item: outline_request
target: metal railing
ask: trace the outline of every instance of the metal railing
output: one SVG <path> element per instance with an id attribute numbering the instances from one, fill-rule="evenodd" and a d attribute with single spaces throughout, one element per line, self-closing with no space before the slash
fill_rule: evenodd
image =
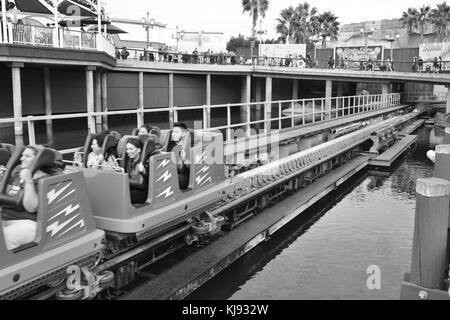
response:
<path id="1" fill-rule="evenodd" d="M 96 39 L 96 33 L 80 31 L 76 31 L 64 29 L 59 29 L 60 35 L 60 42 L 63 48 L 67 48 L 74 49 L 93 50 L 97 50 Z"/>
<path id="2" fill-rule="evenodd" d="M 6 43 L 20 44 L 24 45 L 41 46 L 72 49 L 85 50 L 90 50 L 103 51 L 113 57 L 115 56 L 115 47 L 110 38 L 106 38 L 103 34 L 99 33 L 73 30 L 63 28 L 59 28 L 58 34 L 56 34 L 56 28 L 52 27 L 34 26 L 21 23 L 9 23 L 7 25 L 7 36 Z"/>
<path id="3" fill-rule="evenodd" d="M 443 92 L 436 92 L 438 93 L 430 92 L 406 92 L 402 94 L 402 101 L 412 102 L 429 101 L 446 102 L 447 100 L 447 93 Z"/>
<path id="4" fill-rule="evenodd" d="M 53 115 L 49 116 L 31 116 L 19 118 L 6 118 L 0 119 L 0 125 L 14 123 L 15 128 L 23 132 L 23 123 L 27 124 L 29 144 L 36 144 L 35 123 L 39 121 L 84 118 L 88 120 L 88 127 L 91 133 L 95 133 L 96 127 L 96 120 L 103 116 L 136 115 L 137 126 L 142 125 L 143 114 L 164 112 L 168 114 L 167 123 L 173 113 L 173 122 L 183 121 L 182 113 L 187 111 L 190 115 L 195 110 L 201 110 L 203 116 L 197 119 L 201 124 L 201 128 L 194 128 L 209 131 L 222 131 L 226 142 L 242 138 L 242 134 L 236 135 L 235 130 L 244 130 L 245 136 L 250 136 L 258 133 L 291 128 L 308 124 L 312 124 L 353 115 L 392 107 L 400 104 L 400 93 L 387 94 L 335 97 L 330 99 L 322 98 L 260 102 L 203 106 L 141 109 Z M 211 126 L 211 110 L 224 109 L 226 115 L 223 120 L 223 124 Z M 247 122 L 232 123 L 232 113 L 234 107 L 246 112 Z M 79 147 L 60 151 L 64 154 L 70 154 L 78 151 Z M 259 132 L 256 126 L 260 125 Z"/>
<path id="5" fill-rule="evenodd" d="M 392 61 L 388 59 L 372 61 L 360 60 L 315 60 L 304 57 L 274 57 L 260 56 L 246 57 L 238 56 L 233 53 L 210 53 L 204 52 L 196 54 L 184 52 L 175 52 L 159 50 L 125 49 L 116 47 L 116 58 L 119 60 L 132 60 L 145 62 L 166 63 L 200 64 L 223 65 L 243 65 L 256 67 L 257 66 L 284 68 L 303 69 L 307 68 L 316 69 L 352 70 L 359 71 L 392 71 L 426 73 L 437 73 L 445 71 L 450 68 L 450 61 L 438 61 L 435 66 L 434 61 L 424 61 L 421 63 L 410 61 L 400 61 L 396 60 Z"/>
<path id="6" fill-rule="evenodd" d="M 42 46 L 53 46 L 53 28 L 26 25 L 22 24 L 12 24 L 12 43 L 23 44 Z"/>

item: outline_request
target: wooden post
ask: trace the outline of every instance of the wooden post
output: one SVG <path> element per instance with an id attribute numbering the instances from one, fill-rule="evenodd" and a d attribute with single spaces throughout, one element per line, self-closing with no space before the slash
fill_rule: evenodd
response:
<path id="1" fill-rule="evenodd" d="M 206 110 L 204 111 L 205 113 L 205 120 L 204 127 L 206 128 L 210 128 L 211 126 L 211 108 L 210 110 L 211 102 L 211 74 L 207 74 L 206 77 Z"/>
<path id="2" fill-rule="evenodd" d="M 332 99 L 331 101 L 332 95 L 332 88 L 333 82 L 330 80 L 326 80 L 325 101 L 325 115 L 326 115 L 325 119 L 330 119 L 331 117 L 331 111 Z"/>
<path id="3" fill-rule="evenodd" d="M 436 152 L 435 166 L 434 177 L 442 179 L 449 180 L 450 182 L 450 144 L 443 144 L 445 145 L 440 145 L 436 146 L 435 152 Z"/>
<path id="4" fill-rule="evenodd" d="M 13 99 L 13 104 L 14 118 L 18 118 L 22 117 L 22 104 L 21 81 L 21 69 L 24 65 L 19 63 L 14 63 L 11 65 L 12 77 Z M 21 146 L 24 144 L 23 137 L 23 122 L 19 121 L 14 123 L 15 141 L 16 146 Z"/>
<path id="5" fill-rule="evenodd" d="M 262 100 L 262 78 L 255 78 L 256 84 L 256 94 L 255 99 L 256 97 L 256 102 L 261 102 Z M 262 120 L 262 116 L 261 114 L 262 108 L 260 104 L 259 103 L 256 107 L 255 119 L 256 121 L 260 121 Z M 259 131 L 261 128 L 262 127 L 260 123 L 259 123 L 256 125 L 256 129 L 259 133 Z"/>
<path id="6" fill-rule="evenodd" d="M 448 89 L 446 99 L 447 100 L 446 113 L 446 114 L 450 114 L 450 85 L 446 85 L 447 91 Z"/>
<path id="7" fill-rule="evenodd" d="M 271 122 L 272 96 L 272 78 L 267 76 L 266 81 L 266 97 L 265 116 L 265 132 L 270 134 L 271 130 Z"/>
<path id="8" fill-rule="evenodd" d="M 173 128 L 174 120 L 174 74 L 170 72 L 168 80 L 169 82 L 169 103 L 168 101 L 169 107 L 169 128 Z"/>
<path id="9" fill-rule="evenodd" d="M 139 108 L 141 112 L 138 113 L 137 120 L 137 127 L 139 128 L 144 125 L 144 115 L 142 111 L 144 110 L 144 76 L 143 72 L 139 72 L 138 75 L 138 84 L 139 88 L 138 93 L 138 100 Z"/>
<path id="10" fill-rule="evenodd" d="M 94 85 L 93 74 L 93 70 L 95 70 L 95 67 L 88 67 L 86 71 L 86 84 L 87 106 L 87 112 L 89 113 L 94 112 Z M 95 117 L 89 116 L 88 117 L 88 128 L 90 133 L 96 133 L 95 121 Z"/>
<path id="11" fill-rule="evenodd" d="M 447 236 L 448 228 L 450 189 L 450 182 L 439 178 L 417 179 L 416 190 L 416 205 L 414 235 L 411 268 L 410 282 L 419 286 L 431 289 L 443 289 L 443 280 L 446 267 Z"/>
<path id="12" fill-rule="evenodd" d="M 107 110 L 107 74 L 104 70 L 104 72 L 102 72 L 102 98 L 101 96 L 102 104 L 102 112 L 106 112 Z M 102 115 L 102 120 L 103 130 L 108 130 L 108 117 L 109 116 L 105 115 L 103 117 Z"/>
<path id="13" fill-rule="evenodd" d="M 52 114 L 52 109 L 51 88 L 51 82 L 50 69 L 46 66 L 43 71 L 44 71 L 44 83 L 45 105 L 45 112 L 46 116 L 51 116 Z M 52 121 L 53 120 L 50 119 L 46 120 L 46 128 L 47 142 L 49 143 L 53 141 L 54 141 L 52 122 Z"/>
<path id="14" fill-rule="evenodd" d="M 445 129 L 445 133 L 444 144 L 450 144 L 450 127 L 446 127 Z"/>
<path id="15" fill-rule="evenodd" d="M 101 71 L 97 71 L 95 74 L 95 112 L 101 112 L 102 108 L 101 97 L 102 99 L 102 89 L 101 80 L 102 82 L 101 75 Z M 102 117 L 97 115 L 96 120 L 96 128 L 97 132 L 101 132 L 102 130 Z"/>
<path id="16" fill-rule="evenodd" d="M 299 81 L 298 79 L 294 79 L 293 81 L 292 96 L 292 100 L 298 100 L 299 98 L 299 94 L 298 89 Z"/>

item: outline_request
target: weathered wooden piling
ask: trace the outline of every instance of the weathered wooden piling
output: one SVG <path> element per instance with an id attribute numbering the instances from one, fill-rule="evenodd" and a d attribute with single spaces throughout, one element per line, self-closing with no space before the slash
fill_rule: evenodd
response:
<path id="1" fill-rule="evenodd" d="M 446 180 L 437 178 L 417 179 L 416 192 L 416 205 L 414 235 L 410 280 L 410 282 L 418 286 L 431 289 L 440 289 L 444 288 L 443 281 L 445 275 L 449 210 L 450 192 L 450 182 Z"/>
<path id="2" fill-rule="evenodd" d="M 436 146 L 435 153 L 435 164 L 434 177 L 442 179 L 449 180 L 450 182 L 450 144 L 442 144 L 444 145 L 440 145 Z"/>
<path id="3" fill-rule="evenodd" d="M 444 144 L 450 144 L 450 127 L 446 127 L 445 129 L 445 133 Z"/>

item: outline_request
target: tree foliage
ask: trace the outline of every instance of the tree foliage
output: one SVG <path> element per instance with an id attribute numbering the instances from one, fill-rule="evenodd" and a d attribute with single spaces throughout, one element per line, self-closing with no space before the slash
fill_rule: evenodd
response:
<path id="1" fill-rule="evenodd" d="M 298 4 L 295 8 L 291 6 L 282 10 L 280 16 L 277 20 L 276 30 L 280 37 L 279 39 L 285 43 L 311 43 L 311 37 L 322 36 L 322 45 L 325 46 L 327 39 L 336 40 L 339 30 L 340 24 L 337 17 L 332 12 L 328 11 L 319 14 L 317 8 L 311 6 L 308 2 Z"/>
<path id="2" fill-rule="evenodd" d="M 258 20 L 259 17 L 264 18 L 265 14 L 269 7 L 269 1 L 267 0 L 242 0 L 242 4 L 243 12 L 244 13 L 248 12 L 249 14 L 252 18 L 252 37 L 256 37 L 256 27 Z"/>

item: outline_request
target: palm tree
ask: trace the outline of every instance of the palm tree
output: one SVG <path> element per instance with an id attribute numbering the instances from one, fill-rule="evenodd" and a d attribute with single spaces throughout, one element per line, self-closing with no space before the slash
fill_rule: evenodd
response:
<path id="1" fill-rule="evenodd" d="M 276 30 L 280 35 L 279 39 L 285 43 L 292 43 L 294 38 L 295 30 L 295 20 L 296 16 L 294 8 L 291 6 L 287 8 L 282 10 L 280 14 L 280 18 L 276 18 L 278 22 L 276 26 Z"/>
<path id="2" fill-rule="evenodd" d="M 439 41 L 441 41 L 446 38 L 448 34 L 447 29 L 447 24 L 450 19 L 450 6 L 447 5 L 446 2 L 444 2 L 440 4 L 437 4 L 437 8 L 432 10 L 430 14 L 431 21 L 436 27 Z"/>
<path id="3" fill-rule="evenodd" d="M 430 19 L 431 6 L 423 6 L 419 9 L 418 22 L 420 29 L 421 36 L 423 39 L 425 30 L 426 25 Z"/>
<path id="4" fill-rule="evenodd" d="M 339 31 L 340 25 L 341 24 L 337 21 L 338 17 L 334 15 L 331 11 L 326 11 L 318 16 L 317 19 L 317 25 L 319 28 L 318 30 L 323 38 L 322 45 L 325 49 L 326 45 L 326 41 L 327 37 L 331 40 L 337 40 L 337 36 Z"/>
<path id="5" fill-rule="evenodd" d="M 242 0 L 243 13 L 248 12 L 252 18 L 252 37 L 256 37 L 256 26 L 259 16 L 264 17 L 265 17 L 265 13 L 268 9 L 269 5 L 269 1 L 267 0 Z"/>
<path id="6" fill-rule="evenodd" d="M 408 8 L 408 9 L 405 13 L 404 11 L 400 20 L 402 22 L 402 26 L 407 26 L 408 33 L 412 36 L 414 29 L 418 27 L 419 13 L 416 8 Z"/>
<path id="7" fill-rule="evenodd" d="M 309 42 L 309 37 L 315 33 L 315 25 L 314 23 L 317 19 L 317 9 L 314 7 L 311 8 L 307 1 L 298 5 L 295 9 L 291 6 L 281 11 L 280 18 L 277 19 L 278 23 L 276 27 L 277 32 L 281 35 L 280 38 L 283 42 L 296 43 L 302 43 Z"/>
<path id="8" fill-rule="evenodd" d="M 295 36 L 296 43 L 305 43 L 310 41 L 309 39 L 311 35 L 315 33 L 315 27 L 318 25 L 314 23 L 317 21 L 317 15 L 318 11 L 316 7 L 310 7 L 309 3 L 305 2 L 303 4 L 299 4 L 295 9 L 296 13 L 296 29 Z"/>

